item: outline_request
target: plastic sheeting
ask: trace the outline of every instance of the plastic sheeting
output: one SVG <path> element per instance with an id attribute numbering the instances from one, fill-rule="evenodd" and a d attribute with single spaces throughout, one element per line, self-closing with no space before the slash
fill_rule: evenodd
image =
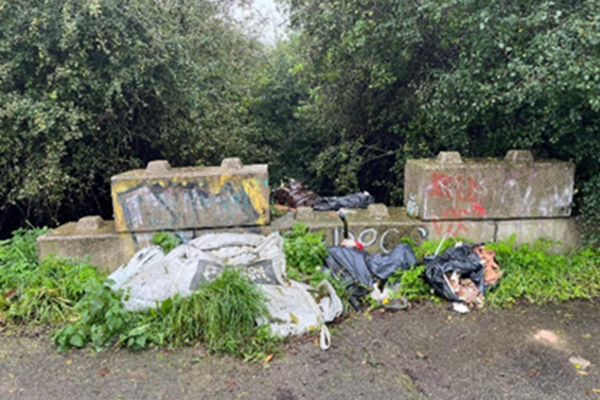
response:
<path id="1" fill-rule="evenodd" d="M 220 274 L 226 265 L 239 265 L 245 274 L 266 293 L 268 300 L 267 306 L 271 315 L 270 319 L 258 323 L 269 324 L 273 332 L 285 336 L 305 333 L 312 329 L 321 329 L 321 348 L 328 348 L 329 334 L 323 323 L 331 321 L 342 313 L 342 303 L 332 286 L 326 280 L 315 289 L 299 283 L 285 280 L 285 257 L 283 251 L 283 240 L 277 232 L 266 236 L 251 234 L 225 233 L 221 234 L 209 234 L 195 239 L 184 245 L 179 246 L 165 256 L 161 248 L 155 246 L 142 249 L 125 265 L 118 269 L 109 276 L 109 284 L 112 290 L 124 290 L 123 302 L 124 308 L 131 311 L 156 307 L 163 301 L 176 295 L 183 297 L 188 296 L 205 282 L 210 281 Z"/>
<path id="2" fill-rule="evenodd" d="M 159 303 L 176 295 L 188 296 L 204 282 L 212 279 L 222 271 L 225 265 L 240 265 L 254 284 L 284 284 L 285 259 L 282 251 L 283 239 L 276 233 L 266 237 L 260 235 L 228 233 L 229 234 L 209 234 L 190 241 L 188 244 L 179 246 L 166 255 L 156 246 L 145 248 L 136 253 L 128 264 L 117 269 L 109 278 L 112 282 L 111 287 L 115 290 L 123 290 L 127 294 L 122 302 L 126 310 L 137 310 L 155 307 Z"/>

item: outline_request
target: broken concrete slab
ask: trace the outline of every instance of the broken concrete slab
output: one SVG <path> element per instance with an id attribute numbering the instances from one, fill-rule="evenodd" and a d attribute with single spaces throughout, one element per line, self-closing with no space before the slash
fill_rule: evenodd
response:
<path id="1" fill-rule="evenodd" d="M 150 231 L 213 228 L 221 227 L 265 225 L 270 221 L 269 206 L 268 165 L 242 165 L 239 159 L 225 159 L 220 167 L 171 168 L 166 161 L 152 161 L 145 170 L 134 170 L 111 177 L 111 189 L 115 219 L 115 228 L 117 232 L 145 232 Z"/>
<path id="2" fill-rule="evenodd" d="M 570 215 L 573 196 L 574 176 L 574 163 L 553 160 L 547 161 L 534 161 L 530 151 L 511 150 L 504 159 L 463 159 L 457 152 L 443 152 L 435 159 L 417 159 L 407 161 L 405 169 L 405 180 L 404 201 L 406 205 L 410 204 L 414 215 L 424 220 L 470 220 L 561 217 Z"/>

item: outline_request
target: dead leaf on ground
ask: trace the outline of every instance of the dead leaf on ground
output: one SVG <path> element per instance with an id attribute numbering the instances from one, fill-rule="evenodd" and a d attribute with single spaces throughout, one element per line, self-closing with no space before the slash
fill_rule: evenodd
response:
<path id="1" fill-rule="evenodd" d="M 267 355 L 263 361 L 263 364 L 265 364 L 269 363 L 272 359 L 274 355 L 275 354 L 270 354 L 268 355 Z"/>

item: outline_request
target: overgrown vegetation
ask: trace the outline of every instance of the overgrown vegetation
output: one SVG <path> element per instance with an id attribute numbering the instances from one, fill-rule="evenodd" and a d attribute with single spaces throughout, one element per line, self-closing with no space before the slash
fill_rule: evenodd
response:
<path id="1" fill-rule="evenodd" d="M 266 317 L 267 312 L 264 294 L 234 267 L 227 267 L 218 278 L 203 285 L 190 297 L 169 299 L 148 311 L 128 312 L 121 305 L 122 293 L 114 292 L 105 285 L 106 277 L 87 264 L 52 258 L 38 263 L 35 240 L 44 230 L 20 230 L 10 239 L 0 242 L 0 322 L 19 325 L 48 324 L 56 329 L 52 336 L 59 350 L 89 346 L 98 350 L 110 346 L 130 348 L 136 350 L 152 347 L 176 347 L 203 343 L 210 352 L 239 356 L 249 360 L 261 360 L 276 351 L 279 339 L 272 336 L 267 326 L 257 326 L 256 321 Z M 589 247 L 582 248 L 567 256 L 550 253 L 552 243 L 541 241 L 532 246 L 516 246 L 514 237 L 507 241 L 490 244 L 504 273 L 498 288 L 486 295 L 486 302 L 493 306 L 508 307 L 521 302 L 540 304 L 578 299 L 592 299 L 600 296 L 600 250 Z M 342 299 L 348 299 L 344 282 L 339 282 L 321 269 L 326 252 L 321 232 L 310 232 L 303 224 L 297 224 L 284 238 L 289 277 L 315 285 L 324 279 L 329 279 Z M 406 297 L 410 301 L 437 299 L 422 276 L 424 267 L 420 266 L 407 271 L 396 271 L 390 280 L 401 285 L 397 295 Z M 419 259 L 435 252 L 440 243 L 428 241 L 415 249 Z M 440 251 L 455 243 L 450 240 L 445 240 Z"/>
<path id="2" fill-rule="evenodd" d="M 223 157 L 238 156 L 245 162 L 269 162 L 272 183 L 290 176 L 303 181 L 322 196 L 368 190 L 380 201 L 394 206 L 402 202 L 405 161 L 410 158 L 435 156 L 441 150 L 458 150 L 466 157 L 501 157 L 511 148 L 531 149 L 536 157 L 572 160 L 576 163 L 576 211 L 582 214 L 592 233 L 600 226 L 598 178 L 600 170 L 599 18 L 600 0 L 437 1 L 387 0 L 281 0 L 289 6 L 293 32 L 275 47 L 265 46 L 245 34 L 227 13 L 236 0 L 219 1 L 209 0 L 97 0 L 83 3 L 75 0 L 23 1 L 14 4 L 0 0 L 0 169 L 0 214 L 3 237 L 28 220 L 37 225 L 62 223 L 89 214 L 111 215 L 108 179 L 113 174 L 144 166 L 150 159 L 167 158 L 174 166 L 218 164 Z"/>
<path id="3" fill-rule="evenodd" d="M 347 284 L 347 282 L 340 281 L 331 275 L 329 270 L 322 268 L 324 265 L 324 260 L 327 256 L 327 249 L 323 239 L 323 232 L 319 231 L 311 232 L 305 224 L 299 223 L 295 223 L 291 231 L 285 234 L 284 250 L 286 261 L 286 273 L 289 278 L 315 286 L 324 280 L 329 281 L 344 304 L 344 309 L 349 310 L 350 305 L 349 301 L 350 295 Z"/>
<path id="4" fill-rule="evenodd" d="M 111 215 L 109 183 L 112 175 L 143 166 L 152 159 L 168 159 L 173 166 L 214 165 L 227 156 L 242 157 L 246 163 L 269 149 L 259 152 L 260 140 L 247 120 L 247 112 L 242 103 L 249 90 L 248 74 L 260 52 L 254 39 L 245 36 L 229 15 L 229 7 L 237 1 L 187 0 L 158 1 L 150 0 L 96 0 L 84 2 L 73 0 L 24 0 L 17 3 L 0 0 L 0 171 L 0 216 L 5 236 L 7 226 L 20 226 L 26 219 L 38 225 L 76 219 L 89 214 Z"/>
<path id="5" fill-rule="evenodd" d="M 100 275 L 96 268 L 83 263 L 78 263 L 52 258 L 47 259 L 40 264 L 37 258 L 36 238 L 46 230 L 18 230 L 11 239 L 0 242 L 0 311 L 2 318 L 29 324 L 60 323 L 70 318 L 73 307 L 84 295 L 84 288 L 88 281 L 99 279 Z"/>
<path id="6" fill-rule="evenodd" d="M 578 299 L 590 299 L 600 296 L 600 250 L 589 247 L 582 248 L 568 255 L 550 254 L 552 243 L 541 240 L 532 245 L 515 246 L 515 238 L 514 234 L 508 241 L 490 244 L 488 246 L 496 251 L 496 258 L 504 273 L 498 288 L 486 295 L 486 302 L 494 306 L 508 307 L 518 302 L 524 301 L 535 304 L 540 304 Z"/>
<path id="7" fill-rule="evenodd" d="M 27 325 L 45 323 L 57 328 L 52 336 L 59 350 L 89 346 L 99 350 L 109 346 L 124 347 L 136 350 L 156 346 L 169 348 L 204 343 L 209 351 L 243 357 L 248 360 L 262 360 L 267 355 L 277 351 L 278 338 L 274 337 L 265 325 L 258 327 L 256 321 L 268 317 L 264 294 L 234 267 L 228 267 L 214 280 L 205 284 L 190 297 L 165 300 L 157 308 L 141 312 L 129 312 L 123 309 L 121 301 L 122 293 L 114 292 L 105 285 L 106 276 L 98 272 L 96 268 L 84 263 L 75 263 L 68 260 L 51 258 L 40 263 L 37 259 L 36 239 L 44 230 L 16 231 L 12 239 L 0 242 L 0 321 Z"/>
<path id="8" fill-rule="evenodd" d="M 163 252 L 166 254 L 168 253 L 176 247 L 181 244 L 182 240 L 178 237 L 173 234 L 166 232 L 158 232 L 151 238 L 151 243 L 158 246 L 162 248 Z"/>
<path id="9" fill-rule="evenodd" d="M 264 294 L 235 268 L 231 267 L 225 269 L 219 277 L 205 284 L 189 297 L 183 298 L 167 299 L 155 308 L 146 311 L 130 312 L 123 309 L 121 302 L 121 294 L 112 291 L 100 281 L 92 281 L 87 285 L 85 297 L 73 308 L 77 316 L 75 321 L 66 325 L 54 333 L 53 337 L 59 349 L 64 351 L 72 347 L 80 348 L 89 344 L 97 350 L 109 346 L 125 347 L 137 350 L 153 346 L 164 347 L 174 347 L 204 343 L 209 351 L 243 357 L 248 360 L 258 360 L 275 351 L 278 340 L 264 327 L 257 327 L 257 320 L 267 316 L 267 312 Z"/>

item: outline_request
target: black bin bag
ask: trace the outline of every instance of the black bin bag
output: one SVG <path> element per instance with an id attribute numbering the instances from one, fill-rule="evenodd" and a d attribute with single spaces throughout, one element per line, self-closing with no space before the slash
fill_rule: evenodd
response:
<path id="1" fill-rule="evenodd" d="M 440 255 L 426 256 L 423 263 L 426 267 L 425 274 L 426 278 L 429 283 L 438 294 L 452 301 L 461 301 L 449 285 L 446 276 L 455 272 L 462 278 L 469 278 L 477 287 L 481 294 L 485 294 L 484 270 L 479 256 L 472 249 L 472 245 L 464 244 L 449 248 Z"/>

